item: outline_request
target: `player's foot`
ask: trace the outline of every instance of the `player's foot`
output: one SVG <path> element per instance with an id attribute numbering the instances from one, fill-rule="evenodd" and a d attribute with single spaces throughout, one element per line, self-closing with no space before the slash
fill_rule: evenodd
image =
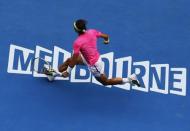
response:
<path id="1" fill-rule="evenodd" d="M 42 71 L 45 75 L 52 75 L 52 74 L 48 69 L 44 67 Z"/>
<path id="2" fill-rule="evenodd" d="M 139 88 L 141 86 L 137 78 L 136 74 L 132 74 L 129 78 L 131 79 L 131 84 L 133 85 L 137 85 Z"/>
<path id="3" fill-rule="evenodd" d="M 56 76 L 56 72 L 52 69 L 50 69 L 44 68 L 43 71 L 44 74 L 48 76 L 47 77 L 49 81 L 53 81 Z"/>
<path id="4" fill-rule="evenodd" d="M 44 67 L 43 72 L 44 74 L 53 76 L 55 73 L 56 72 L 52 69 L 48 69 Z"/>

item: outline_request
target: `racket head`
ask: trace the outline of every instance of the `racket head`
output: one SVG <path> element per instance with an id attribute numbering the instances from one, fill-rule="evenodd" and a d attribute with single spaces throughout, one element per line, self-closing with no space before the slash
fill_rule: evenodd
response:
<path id="1" fill-rule="evenodd" d="M 51 67 L 50 63 L 43 59 L 44 58 L 36 57 L 38 58 L 34 58 L 32 62 L 33 64 L 33 71 L 39 73 L 40 74 L 44 74 L 44 69 L 46 69 L 50 70 L 51 68 Z"/>

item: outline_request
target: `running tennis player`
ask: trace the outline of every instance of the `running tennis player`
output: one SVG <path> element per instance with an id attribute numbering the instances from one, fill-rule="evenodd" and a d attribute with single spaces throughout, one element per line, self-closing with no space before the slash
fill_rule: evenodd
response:
<path id="1" fill-rule="evenodd" d="M 97 39 L 99 38 L 103 38 L 104 40 L 104 44 L 108 44 L 109 42 L 109 37 L 108 35 L 94 29 L 89 29 L 87 30 L 86 24 L 87 24 L 86 20 L 80 19 L 76 21 L 73 23 L 74 29 L 78 35 L 77 39 L 74 41 L 73 46 L 73 54 L 71 58 L 67 59 L 64 63 L 59 66 L 59 72 L 61 72 L 63 77 L 67 77 L 70 75 L 71 71 L 75 65 L 84 65 L 88 66 L 88 68 L 98 81 L 104 85 L 112 85 L 129 83 L 135 85 L 140 86 L 140 85 L 135 74 L 133 74 L 127 78 L 114 78 L 108 79 L 104 72 L 103 65 L 100 55 L 97 48 Z"/>

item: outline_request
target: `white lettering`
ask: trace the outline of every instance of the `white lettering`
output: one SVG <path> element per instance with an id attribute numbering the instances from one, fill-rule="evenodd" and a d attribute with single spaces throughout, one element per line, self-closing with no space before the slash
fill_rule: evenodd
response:
<path id="1" fill-rule="evenodd" d="M 156 73 L 155 75 L 153 72 L 152 88 L 151 86 L 150 91 L 158 92 L 159 93 L 168 94 L 168 90 L 169 76 L 169 65 L 167 64 L 155 64 L 150 66 L 154 69 L 155 69 Z M 165 89 L 160 89 L 158 85 L 158 82 L 163 83 L 165 83 L 163 87 L 161 87 Z M 161 69 L 164 69 L 165 73 L 166 74 L 163 74 Z M 162 80 L 160 79 L 164 77 L 164 78 L 166 79 Z M 158 78 L 158 80 L 156 80 L 156 75 Z"/>
<path id="2" fill-rule="evenodd" d="M 32 60 L 30 58 L 29 60 L 29 55 L 34 54 L 34 51 L 29 49 L 27 49 L 23 47 L 18 46 L 11 44 L 10 47 L 9 55 L 8 66 L 7 72 L 9 73 L 24 74 L 32 74 L 31 68 L 31 64 Z M 18 62 L 17 67 L 14 68 L 14 63 L 17 62 Z M 16 52 L 20 53 L 16 55 L 18 55 L 19 56 L 15 56 Z M 18 57 L 17 59 L 14 57 Z M 25 68 L 25 69 L 22 68 L 26 67 Z"/>
<path id="3" fill-rule="evenodd" d="M 141 62 L 134 62 L 133 65 L 138 67 L 135 68 L 135 73 L 137 76 L 140 81 L 140 79 L 141 77 L 142 79 L 143 80 L 139 82 L 141 83 L 141 86 L 143 81 L 144 85 L 144 87 L 131 86 L 133 87 L 131 88 L 137 90 L 141 91 L 148 92 L 149 88 L 149 70 L 150 62 L 148 61 L 143 61 Z M 144 69 L 142 73 L 142 71 L 141 67 L 142 68 Z"/>
<path id="4" fill-rule="evenodd" d="M 131 75 L 132 61 L 132 57 L 130 56 L 128 57 L 126 57 L 115 59 L 116 65 L 116 77 L 120 77 L 123 78 L 123 71 L 124 65 L 123 67 L 124 62 L 127 62 L 127 70 L 124 70 L 124 74 L 127 74 L 126 78 L 127 77 L 130 75 Z M 127 83 L 123 85 L 116 85 L 114 86 L 122 89 L 129 90 L 130 90 L 130 85 L 131 84 Z"/>
<path id="5" fill-rule="evenodd" d="M 173 78 L 174 80 L 178 80 L 178 82 L 176 81 L 173 82 L 173 88 L 178 90 L 170 90 L 170 93 L 173 94 L 185 96 L 186 94 L 186 76 L 187 72 L 185 68 L 171 68 L 171 71 L 174 72 L 181 72 L 177 74 L 174 73 Z"/>

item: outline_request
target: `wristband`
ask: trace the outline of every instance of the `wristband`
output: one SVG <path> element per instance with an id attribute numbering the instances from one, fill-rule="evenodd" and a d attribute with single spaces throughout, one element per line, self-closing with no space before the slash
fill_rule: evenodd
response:
<path id="1" fill-rule="evenodd" d="M 110 41 L 108 37 L 108 40 L 104 40 L 104 43 L 108 44 Z"/>
<path id="2" fill-rule="evenodd" d="M 72 69 L 69 65 L 66 71 L 70 74 L 73 68 Z"/>

